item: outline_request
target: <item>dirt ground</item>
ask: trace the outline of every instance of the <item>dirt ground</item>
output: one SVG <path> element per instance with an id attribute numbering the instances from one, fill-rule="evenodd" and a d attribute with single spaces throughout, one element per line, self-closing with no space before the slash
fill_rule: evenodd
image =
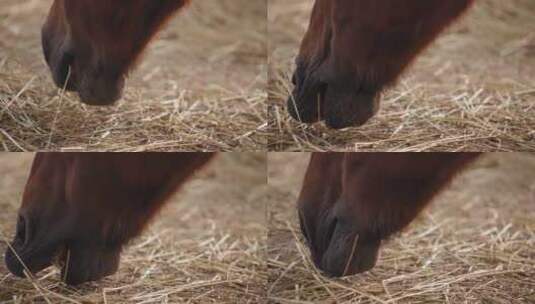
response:
<path id="1" fill-rule="evenodd" d="M 268 212 L 268 261 L 269 275 L 267 291 L 272 303 L 498 303 L 535 303 L 535 155 L 515 153 L 509 153 L 486 155 L 458 176 L 446 191 L 440 194 L 426 210 L 401 234 L 383 244 L 380 260 L 372 271 L 342 279 L 329 279 L 321 275 L 310 262 L 308 250 L 303 244 L 295 209 L 295 205 L 308 159 L 307 154 L 289 153 L 270 153 L 268 172 L 269 193 Z"/>
<path id="2" fill-rule="evenodd" d="M 438 39 L 415 63 L 400 80 L 398 85 L 385 92 L 379 113 L 363 126 L 341 130 L 330 130 L 321 123 L 309 125 L 299 123 L 290 118 L 286 109 L 286 100 L 293 87 L 290 81 L 294 66 L 293 61 L 306 28 L 313 0 L 269 0 L 268 12 L 269 42 L 269 111 L 268 117 L 269 123 L 268 144 L 271 151 L 325 151 L 329 150 L 362 151 L 533 151 L 535 147 L 535 118 L 532 114 L 535 101 L 535 2 L 528 0 L 505 1 L 499 0 L 477 1 L 475 7 L 463 18 Z"/>
<path id="3" fill-rule="evenodd" d="M 63 97 L 53 84 L 42 55 L 40 40 L 40 29 L 53 0 L 1 0 L 0 5 L 0 150 L 12 151 L 63 150 L 137 151 L 142 150 L 237 150 L 259 150 L 265 146 L 266 98 L 266 0 L 212 0 L 194 1 L 187 10 L 179 12 L 149 46 L 136 70 L 130 75 L 123 99 L 115 106 L 108 108 L 89 107 L 80 103 L 76 94 L 68 93 Z"/>
<path id="4" fill-rule="evenodd" d="M 0 153 L 0 249 L 2 260 L 0 264 L 0 303 L 24 303 L 45 302 L 45 298 L 53 303 L 259 303 L 265 300 L 265 282 L 267 278 L 265 251 L 266 239 L 265 205 L 266 187 L 265 156 L 261 153 L 227 153 L 220 155 L 207 167 L 186 184 L 168 203 L 150 227 L 125 250 L 118 273 L 99 282 L 87 283 L 76 289 L 70 288 L 59 282 L 59 270 L 53 266 L 38 274 L 37 287 L 26 280 L 16 278 L 9 274 L 3 262 L 3 254 L 6 248 L 5 240 L 14 234 L 16 214 L 33 154 L 21 153 Z"/>

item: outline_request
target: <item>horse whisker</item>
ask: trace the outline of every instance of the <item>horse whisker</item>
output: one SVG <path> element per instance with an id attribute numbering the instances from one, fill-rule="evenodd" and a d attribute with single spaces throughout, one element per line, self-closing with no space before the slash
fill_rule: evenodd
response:
<path id="1" fill-rule="evenodd" d="M 67 274 L 69 269 L 70 261 L 70 250 L 68 247 L 66 248 L 67 252 L 64 268 L 64 273 L 62 279 L 62 281 L 66 282 Z"/>
<path id="2" fill-rule="evenodd" d="M 359 238 L 359 234 L 357 233 L 353 239 L 352 248 L 347 260 L 346 263 L 342 276 L 345 276 L 347 273 L 352 260 L 354 256 L 356 250 L 356 246 Z"/>

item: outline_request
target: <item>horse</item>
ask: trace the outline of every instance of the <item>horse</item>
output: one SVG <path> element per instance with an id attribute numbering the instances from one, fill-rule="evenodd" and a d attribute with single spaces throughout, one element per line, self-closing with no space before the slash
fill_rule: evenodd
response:
<path id="1" fill-rule="evenodd" d="M 300 229 L 310 250 L 313 263 L 328 276 L 339 277 L 356 274 L 370 270 L 375 266 L 382 241 L 406 227 L 432 199 L 435 195 L 441 191 L 458 172 L 479 157 L 480 153 L 314 153 L 311 157 L 297 201 Z"/>
<path id="2" fill-rule="evenodd" d="M 85 282 L 97 280 L 116 272 L 120 261 L 121 250 L 128 241 L 139 235 L 172 193 L 176 191 L 197 171 L 207 164 L 215 153 L 38 153 L 34 159 L 24 191 L 16 228 L 16 233 L 5 254 L 5 262 L 10 273 L 24 278 L 25 272 L 36 273 L 52 265 L 56 259 L 61 267 L 61 276 L 68 285 L 77 285 Z"/>
<path id="3" fill-rule="evenodd" d="M 424 1 L 416 0 L 397 1 L 393 0 L 315 0 L 308 28 L 300 46 L 292 79 L 294 88 L 286 103 L 290 116 L 303 123 L 313 123 L 323 120 L 328 128 L 338 129 L 363 125 L 378 112 L 381 92 L 387 87 L 393 85 L 402 73 L 427 46 L 456 19 L 472 6 L 474 0 L 428 0 Z"/>
<path id="4" fill-rule="evenodd" d="M 176 12 L 188 4 L 189 0 L 136 0 L 100 1 L 82 0 L 73 1 L 59 0 L 54 0 L 41 33 L 43 53 L 56 85 L 70 91 L 77 91 L 82 102 L 91 105 L 111 105 L 121 97 L 126 75 L 151 39 L 167 20 Z"/>

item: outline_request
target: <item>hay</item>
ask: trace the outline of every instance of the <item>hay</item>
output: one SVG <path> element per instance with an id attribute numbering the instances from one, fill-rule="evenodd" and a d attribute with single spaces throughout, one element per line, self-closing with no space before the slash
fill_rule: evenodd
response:
<path id="1" fill-rule="evenodd" d="M 303 242 L 295 209 L 295 204 L 303 174 L 296 175 L 295 171 L 304 172 L 307 162 L 307 156 L 294 153 L 270 153 L 269 158 L 268 180 L 271 196 L 269 203 L 268 265 L 269 269 L 268 296 L 272 303 L 497 303 L 533 303 L 535 299 L 535 184 L 535 156 L 527 154 L 495 154 L 486 156 L 465 171 L 400 235 L 395 236 L 383 244 L 379 261 L 375 268 L 369 272 L 341 279 L 330 279 L 321 275 L 310 260 L 308 250 Z M 288 162 L 293 164 L 289 169 Z"/>
<path id="2" fill-rule="evenodd" d="M 532 0 L 504 1 L 498 0 L 478 1 L 475 8 L 459 23 L 454 26 L 423 54 L 401 80 L 398 85 L 384 92 L 380 113 L 364 126 L 342 130 L 330 130 L 321 123 L 312 125 L 300 124 L 289 117 L 285 108 L 286 99 L 292 88 L 290 80 L 300 40 L 306 28 L 312 1 L 296 0 L 290 4 L 284 0 L 271 0 L 268 10 L 270 32 L 268 101 L 269 105 L 268 116 L 269 121 L 268 144 L 270 150 L 283 151 L 442 151 L 533 151 L 535 147 L 535 118 L 533 114 L 535 102 L 535 37 L 533 33 L 535 26 L 535 4 Z"/>
<path id="3" fill-rule="evenodd" d="M 109 108 L 88 107 L 80 103 L 76 94 L 68 93 L 61 98 L 61 92 L 54 87 L 41 53 L 39 31 L 51 1 L 19 0 L 5 0 L 0 5 L 0 149 L 7 151 L 34 151 L 38 150 L 129 151 L 152 150 L 169 151 L 188 150 L 262 150 L 266 145 L 266 111 L 265 107 L 266 59 L 265 1 L 217 0 L 195 1 L 188 10 L 180 13 L 151 44 L 139 66 L 129 78 L 124 97 L 116 106 Z"/>
<path id="4" fill-rule="evenodd" d="M 9 274 L 2 260 L 0 264 L 0 303 L 147 303 L 260 303 L 265 301 L 265 284 L 267 277 L 265 250 L 266 227 L 264 209 L 266 192 L 265 174 L 265 156 L 261 153 L 222 154 L 208 167 L 201 172 L 173 197 L 151 226 L 123 252 L 121 264 L 118 273 L 101 281 L 84 284 L 76 288 L 70 288 L 59 281 L 59 270 L 53 266 L 38 274 L 33 281 L 16 278 Z M 0 252 L 2 257 L 6 247 L 4 239 L 14 234 L 16 215 L 32 155 L 25 153 L 0 154 L 0 207 L 3 211 L 0 215 Z M 228 176 L 235 177 L 229 181 Z"/>

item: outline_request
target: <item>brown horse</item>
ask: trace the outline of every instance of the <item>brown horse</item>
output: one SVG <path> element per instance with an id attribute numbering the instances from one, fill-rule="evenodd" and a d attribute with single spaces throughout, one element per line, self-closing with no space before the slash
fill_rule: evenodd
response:
<path id="1" fill-rule="evenodd" d="M 288 109 L 291 116 L 301 122 L 310 123 L 324 120 L 327 126 L 336 129 L 362 125 L 378 111 L 381 91 L 389 85 L 393 84 L 404 70 L 424 48 L 428 45 L 454 20 L 470 7 L 474 0 L 407 0 L 403 1 L 391 0 L 316 0 L 308 29 L 301 45 L 299 54 L 296 60 L 297 67 L 292 80 L 295 86 L 292 95 L 288 100 Z"/>
<path id="2" fill-rule="evenodd" d="M 196 171 L 212 158 L 212 153 L 41 153 L 35 157 L 25 189 L 19 214 L 15 237 L 5 255 L 5 261 L 8 268 L 14 275 L 24 276 L 24 270 L 35 273 L 51 265 L 57 257 L 62 267 L 61 273 L 66 283 L 74 285 L 98 279 L 116 272 L 119 264 L 121 249 L 130 240 L 138 235 L 171 194 L 175 191 Z"/>
<path id="3" fill-rule="evenodd" d="M 337 277 L 364 272 L 374 267 L 382 240 L 406 227 L 458 171 L 478 157 L 477 153 L 316 153 L 312 155 L 298 200 L 298 209 L 301 228 L 311 252 L 314 264 L 328 275 Z"/>
<path id="4" fill-rule="evenodd" d="M 98 0 L 79 0 L 73 1 L 55 0 L 50 10 L 47 20 L 42 29 L 42 44 L 45 58 L 53 76 L 54 81 L 58 87 L 70 90 L 77 91 L 82 102 L 92 105 L 108 105 L 120 98 L 124 84 L 125 76 L 151 38 L 171 15 L 187 4 L 190 0 L 116 0 L 112 1 Z"/>

